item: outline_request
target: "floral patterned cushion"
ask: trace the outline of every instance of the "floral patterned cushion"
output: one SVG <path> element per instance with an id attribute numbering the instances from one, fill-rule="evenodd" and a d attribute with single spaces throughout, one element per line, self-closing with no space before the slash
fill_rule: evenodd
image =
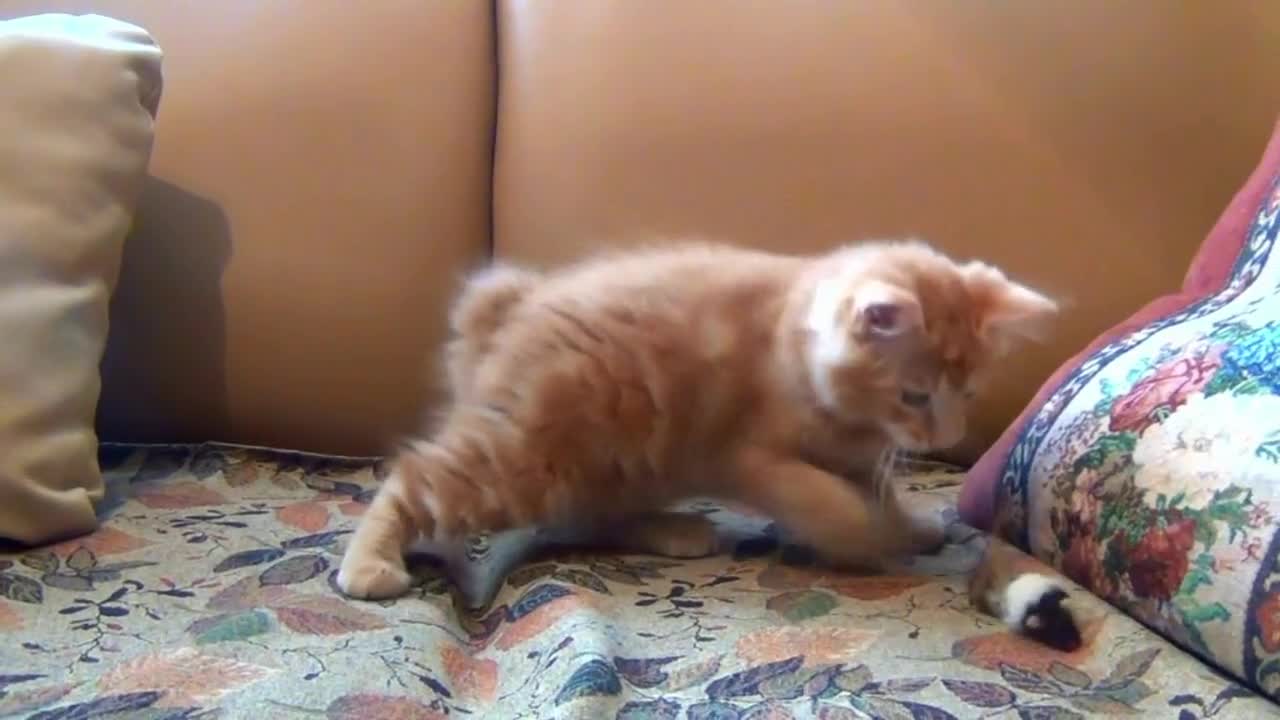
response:
<path id="1" fill-rule="evenodd" d="M 1126 612 L 1185 647 L 1275 697 L 1280 698 L 1280 527 L 1275 516 L 1280 509 L 1280 253 L 1272 251 L 1280 230 L 1280 142 L 1276 140 L 1254 178 L 1218 227 L 1238 227 L 1234 248 L 1218 289 L 1095 350 L 1030 410 L 1011 447 L 997 454 L 994 470 L 980 464 L 975 473 L 989 472 L 1000 478 L 997 502 L 1008 511 L 1002 533 Z M 1221 244 L 1198 260 L 1222 263 Z"/>
<path id="2" fill-rule="evenodd" d="M 416 559 L 414 592 L 393 602 L 350 602 L 333 588 L 335 568 L 354 524 L 376 488 L 378 469 L 373 461 L 207 446 L 104 449 L 102 461 L 110 499 L 101 529 L 89 536 L 36 551 L 0 553 L 0 716 L 47 720 L 245 718 L 355 720 L 440 720 L 447 717 L 784 720 L 790 718 L 1101 718 L 1117 714 L 1183 718 L 1280 717 L 1280 709 L 1097 601 L 1088 602 L 1087 644 L 1076 653 L 1061 654 L 1014 636 L 968 607 L 964 579 L 983 547 L 984 536 L 953 520 L 960 473 L 921 464 L 899 480 L 911 503 L 930 505 L 950 520 L 947 548 L 885 577 L 861 577 L 821 572 L 801 549 L 780 544 L 768 521 L 712 505 L 694 504 L 718 523 L 725 541 L 722 555 L 692 561 L 562 552 L 489 564 L 497 546 L 477 540 L 469 554 L 479 567 L 516 567 L 493 581 L 497 595 L 482 608 L 466 608 L 431 558 Z"/>
<path id="3" fill-rule="evenodd" d="M 1057 369 L 1046 381 L 1020 415 L 972 468 L 960 495 L 958 507 L 962 519 L 976 528 L 990 529 L 994 518 L 997 485 L 1004 474 L 1014 446 L 1025 449 L 1021 442 L 1028 426 L 1040 416 L 1051 398 L 1070 381 L 1075 381 L 1085 364 L 1093 361 L 1105 350 L 1112 352 L 1123 340 L 1182 314 L 1223 291 L 1238 278 L 1238 261 L 1251 239 L 1251 229 L 1260 206 L 1270 189 L 1275 175 L 1280 171 L 1280 121 L 1276 122 L 1272 138 L 1259 163 L 1201 245 L 1178 291 L 1152 300 L 1128 318 L 1103 332 Z"/>

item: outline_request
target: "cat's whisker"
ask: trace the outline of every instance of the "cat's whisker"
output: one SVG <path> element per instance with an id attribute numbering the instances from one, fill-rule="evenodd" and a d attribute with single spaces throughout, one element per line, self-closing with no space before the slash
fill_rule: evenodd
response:
<path id="1" fill-rule="evenodd" d="M 872 487 L 877 501 L 883 504 L 888 501 L 895 475 L 900 448 L 892 445 L 880 452 L 873 470 L 872 479 Z"/>

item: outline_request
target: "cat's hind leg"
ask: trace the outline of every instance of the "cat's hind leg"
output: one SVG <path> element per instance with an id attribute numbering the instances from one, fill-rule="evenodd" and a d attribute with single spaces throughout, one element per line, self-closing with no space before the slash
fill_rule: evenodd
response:
<path id="1" fill-rule="evenodd" d="M 661 511 L 629 515 L 615 522 L 599 526 L 591 532 L 585 543 L 597 548 L 623 553 L 653 555 L 677 559 L 689 559 L 707 557 L 718 551 L 718 539 L 715 524 L 704 515 L 689 512 Z"/>
<path id="2" fill-rule="evenodd" d="M 547 461 L 545 455 L 532 451 L 525 429 L 516 424 L 499 408 L 462 402 L 452 408 L 435 437 L 406 444 L 397 455 L 387 480 L 362 518 L 340 566 L 336 584 L 346 595 L 366 599 L 385 599 L 405 593 L 411 581 L 405 562 L 405 552 L 420 539 L 439 545 L 452 545 L 482 534 L 495 534 L 516 528 L 555 525 L 591 512 L 590 497 L 579 492 L 572 469 Z"/>
<path id="3" fill-rule="evenodd" d="M 409 590 L 411 579 L 404 558 L 405 549 L 422 534 L 422 526 L 429 521 L 419 500 L 415 497 L 397 468 L 388 477 L 363 515 L 346 549 L 336 579 L 338 587 L 350 597 L 362 599 L 384 599 L 398 596 Z"/>
<path id="4" fill-rule="evenodd" d="M 494 490 L 503 482 L 490 458 L 473 444 L 450 442 L 447 437 L 443 443 L 420 441 L 403 450 L 396 458 L 391 472 L 361 519 L 344 555 L 337 577 L 337 585 L 347 596 L 363 599 L 384 599 L 399 596 L 407 591 L 412 582 L 404 560 L 407 549 L 420 539 L 438 542 L 460 542 L 470 534 L 501 531 L 523 523 L 510 515 Z"/>

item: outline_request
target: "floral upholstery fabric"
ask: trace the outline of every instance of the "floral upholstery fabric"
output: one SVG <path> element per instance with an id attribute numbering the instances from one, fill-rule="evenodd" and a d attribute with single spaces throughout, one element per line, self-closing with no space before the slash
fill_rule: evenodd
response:
<path id="1" fill-rule="evenodd" d="M 1088 602 L 1087 645 L 1073 654 L 1058 653 L 1011 635 L 970 608 L 963 588 L 985 538 L 953 520 L 946 549 L 883 577 L 822 573 L 802 549 L 783 545 L 766 520 L 711 505 L 694 505 L 719 522 L 725 552 L 696 562 L 545 550 L 494 583 L 498 593 L 486 607 L 468 611 L 430 559 L 414 562 L 418 585 L 405 599 L 378 603 L 345 600 L 332 582 L 347 537 L 377 485 L 378 467 L 373 461 L 322 458 L 216 446 L 195 447 L 103 448 L 110 502 L 100 531 L 54 547 L 0 555 L 0 716 L 41 720 L 119 718 L 477 718 L 1073 718 L 1129 714 L 1187 718 L 1280 716 L 1274 706 L 1097 601 Z M 899 480 L 913 505 L 927 504 L 951 518 L 961 474 L 919 464 Z M 491 566 L 482 543 L 473 548 L 477 567 Z"/>
<path id="2" fill-rule="evenodd" d="M 1026 425 L 1004 468 L 999 495 L 1010 511 L 1006 531 L 1037 555 L 1110 602 L 1189 649 L 1275 697 L 1280 697 L 1280 541 L 1275 514 L 1280 511 L 1280 262 L 1273 250 L 1280 227 L 1280 186 L 1273 176 L 1224 289 L 1102 348 L 1072 373 Z"/>

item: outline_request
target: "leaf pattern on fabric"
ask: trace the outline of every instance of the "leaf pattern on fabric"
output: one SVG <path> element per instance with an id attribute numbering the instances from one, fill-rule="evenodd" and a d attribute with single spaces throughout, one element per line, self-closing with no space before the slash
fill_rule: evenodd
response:
<path id="1" fill-rule="evenodd" d="M 225 467 L 223 471 L 225 482 L 230 488 L 241 488 L 253 485 L 259 481 L 260 474 L 258 463 L 251 461 L 234 462 Z"/>
<path id="2" fill-rule="evenodd" d="M 720 670 L 724 656 L 717 654 L 698 660 L 693 660 L 675 667 L 669 671 L 664 670 L 667 676 L 665 681 L 661 685 L 662 689 L 669 692 L 678 692 L 690 687 L 700 685 L 715 676 Z"/>
<path id="3" fill-rule="evenodd" d="M 838 689 L 852 693 L 861 693 L 873 683 L 873 674 L 870 668 L 864 664 L 859 664 L 853 667 L 844 669 L 833 678 L 833 683 Z"/>
<path id="4" fill-rule="evenodd" d="M 293 556 L 281 560 L 270 566 L 259 575 L 259 581 L 262 586 L 300 584 L 320 575 L 329 569 L 329 560 L 323 556 L 311 554 Z"/>
<path id="5" fill-rule="evenodd" d="M 808 590 L 804 591 L 787 592 L 770 598 L 766 605 L 768 609 L 777 613 L 789 622 L 799 622 L 823 616 L 830 612 L 838 606 L 838 601 L 828 593 Z"/>
<path id="6" fill-rule="evenodd" d="M 1036 672 L 1013 666 L 1001 664 L 999 670 L 1001 677 L 1013 687 L 1024 692 L 1057 696 L 1065 694 L 1064 688 L 1051 678 L 1042 675 Z"/>
<path id="7" fill-rule="evenodd" d="M 838 665 L 803 668 L 776 675 L 761 682 L 757 689 L 757 693 L 768 700 L 781 701 L 789 701 L 804 697 L 823 697 L 831 689 L 834 678 L 840 673 L 841 669 Z"/>
<path id="8" fill-rule="evenodd" d="M 225 642 L 241 641 L 268 632 L 272 626 L 270 615 L 264 611 L 255 610 L 243 612 L 221 615 L 200 619 L 187 628 L 197 645 Z"/>
<path id="9" fill-rule="evenodd" d="M 493 700 L 497 691 L 499 670 L 498 665 L 494 660 L 477 658 L 458 646 L 446 645 L 441 651 L 441 658 L 445 672 L 451 685 L 460 697 L 487 702 Z"/>
<path id="10" fill-rule="evenodd" d="M 669 656 L 654 658 L 633 658 L 613 657 L 613 663 L 615 670 L 633 686 L 646 689 L 656 687 L 667 681 L 669 676 L 664 667 L 682 658 L 678 656 Z"/>
<path id="11" fill-rule="evenodd" d="M 87 702 L 73 704 L 36 713 L 30 716 L 27 720 L 87 720 L 109 716 L 119 716 L 124 713 L 135 713 L 151 707 L 162 697 L 162 693 L 150 691 L 146 692 L 103 696 Z"/>
<path id="12" fill-rule="evenodd" d="M 608 587 L 598 576 L 591 572 L 576 568 L 555 570 L 551 575 L 552 579 L 587 589 L 602 594 L 610 594 Z"/>
<path id="13" fill-rule="evenodd" d="M 507 575 L 506 584 L 515 588 L 522 588 L 536 581 L 551 576 L 559 567 L 554 563 L 540 563 L 519 568 Z M 551 585 L 547 587 L 559 587 Z"/>
<path id="14" fill-rule="evenodd" d="M 331 531 L 318 533 L 292 538 L 281 543 L 281 548 L 288 550 L 310 549 L 327 547 L 332 545 L 350 530 L 346 531 Z"/>
<path id="15" fill-rule="evenodd" d="M 609 664 L 599 659 L 592 659 L 575 670 L 555 697 L 554 705 L 563 705 L 579 698 L 598 696 L 611 696 L 620 694 L 622 687 L 617 674 Z"/>
<path id="16" fill-rule="evenodd" d="M 861 720 L 867 716 L 859 714 L 848 708 L 826 703 L 824 703 L 818 706 L 815 716 L 818 720 Z"/>
<path id="17" fill-rule="evenodd" d="M 1137 651 L 1123 657 L 1104 678 L 1098 684 L 1105 687 L 1118 687 L 1130 683 L 1146 674 L 1162 651 L 1158 646 Z"/>
<path id="18" fill-rule="evenodd" d="M 667 698 L 661 698 L 656 700 L 646 701 L 631 701 L 622 706 L 616 715 L 614 720 L 676 720 L 679 716 L 682 706 L 677 702 Z"/>
<path id="19" fill-rule="evenodd" d="M 741 714 L 738 708 L 734 705 L 717 701 L 705 701 L 690 705 L 687 709 L 686 716 L 689 720 L 740 720 Z"/>
<path id="20" fill-rule="evenodd" d="M 334 597 L 314 595 L 300 595 L 284 601 L 274 608 L 276 616 L 282 625 L 295 632 L 308 635 L 341 635 L 376 630 L 386 627 L 386 622 L 378 615 L 365 611 Z"/>
<path id="21" fill-rule="evenodd" d="M 186 509 L 227 504 L 226 497 L 200 483 L 188 481 L 169 484 L 139 493 L 136 497 L 136 501 L 151 509 Z"/>
<path id="22" fill-rule="evenodd" d="M 943 685 L 948 690 L 969 705 L 982 708 L 1001 708 L 1012 704 L 1018 699 L 1014 692 L 1003 686 L 990 682 L 943 679 Z"/>
<path id="23" fill-rule="evenodd" d="M 1089 675 L 1079 670 L 1055 661 L 1049 666 L 1049 675 L 1054 679 L 1066 686 L 1077 688 L 1088 688 L 1093 682 Z M 1143 673 L 1137 673 L 1133 676 L 1141 675 Z"/>
<path id="24" fill-rule="evenodd" d="M 324 715 L 327 720 L 406 720 L 444 720 L 449 716 L 409 697 L 387 696 L 365 693 L 357 693 L 344 696 L 332 702 L 326 709 Z"/>
<path id="25" fill-rule="evenodd" d="M 0 599 L 0 632 L 9 632 L 21 629 L 24 625 L 23 615 L 17 608 L 6 601 Z"/>
<path id="26" fill-rule="evenodd" d="M 243 578 L 215 593 L 209 600 L 206 606 L 208 610 L 219 613 L 273 607 L 284 602 L 294 594 L 287 588 L 282 586 L 264 586 L 257 575 Z"/>
<path id="27" fill-rule="evenodd" d="M 537 636 L 549 628 L 574 609 L 581 606 L 581 600 L 579 596 L 563 587 L 552 585 L 544 585 L 529 592 L 514 606 L 509 616 L 509 623 L 500 633 L 495 643 L 495 647 L 500 650 L 507 650 L 516 647 Z"/>
<path id="28" fill-rule="evenodd" d="M 150 542 L 109 526 L 102 526 L 88 536 L 63 542 L 49 548 L 49 553 L 65 559 L 80 549 L 88 550 L 100 558 L 131 553 L 146 547 Z"/>
<path id="29" fill-rule="evenodd" d="M 856 656 L 874 642 L 879 635 L 878 631 L 849 627 L 795 627 L 784 626 L 765 628 L 751 632 L 741 638 L 737 644 L 737 654 L 748 662 L 759 664 L 800 657 L 808 664 L 831 663 Z"/>
<path id="30" fill-rule="evenodd" d="M 0 572 L 0 596 L 14 602 L 33 605 L 41 605 L 44 601 L 44 592 L 42 586 L 37 582 L 25 576 L 11 573 Z"/>
<path id="31" fill-rule="evenodd" d="M 214 702 L 227 693 L 268 677 L 272 671 L 268 668 L 232 659 L 203 654 L 192 648 L 181 648 L 174 651 L 163 651 L 138 657 L 115 666 L 102 675 L 98 682 L 99 690 L 121 695 L 143 691 L 158 691 L 163 694 L 156 703 L 167 708 L 198 705 Z"/>
<path id="32" fill-rule="evenodd" d="M 1078 712 L 1064 707 L 1043 705 L 1031 705 L 1017 708 L 1017 713 L 1020 720 L 1080 720 L 1085 717 Z"/>
<path id="33" fill-rule="evenodd" d="M 935 706 L 909 701 L 901 701 L 900 706 L 909 713 L 909 717 L 913 720 L 958 720 L 958 717 L 944 709 Z"/>
<path id="34" fill-rule="evenodd" d="M 337 506 L 338 511 L 347 518 L 358 518 L 362 516 L 369 506 L 365 503 L 354 501 L 340 502 Z"/>
<path id="35" fill-rule="evenodd" d="M 896 698 L 917 693 L 933 684 L 938 679 L 934 677 L 925 677 L 923 678 L 895 678 L 882 681 L 874 681 L 866 685 L 859 694 L 865 697 L 871 697 L 875 696 Z"/>
<path id="36" fill-rule="evenodd" d="M 414 556 L 419 587 L 396 601 L 368 602 L 345 598 L 333 580 L 355 522 L 345 506 L 365 507 L 378 484 L 372 462 L 218 446 L 169 449 L 107 449 L 121 459 L 104 472 L 124 496 L 97 532 L 56 546 L 0 555 L 0 664 L 22 672 L 0 673 L 0 715 L 71 719 L 196 720 L 203 717 L 446 718 L 502 719 L 543 717 L 801 719 L 999 717 L 1171 716 L 1187 709 L 1195 719 L 1268 716 L 1272 706 L 1214 675 L 1116 611 L 1100 613 L 1106 622 L 1086 626 L 1086 646 L 1076 653 L 1060 654 L 1005 632 L 972 611 L 963 600 L 964 576 L 982 546 L 981 539 L 953 543 L 924 572 L 904 571 L 879 578 L 821 571 L 805 549 L 778 543 L 778 531 L 765 519 L 735 514 L 710 502 L 691 505 L 721 526 L 738 551 L 692 561 L 577 551 L 537 554 L 502 578 L 483 576 L 504 565 L 500 543 L 477 542 L 466 570 L 499 589 L 491 604 L 469 611 L 457 601 L 446 565 L 429 554 Z M 962 477 L 934 469 L 903 481 L 922 501 L 953 498 Z M 976 538 L 972 531 L 953 527 L 952 538 Z"/>
<path id="37" fill-rule="evenodd" d="M 95 586 L 92 578 L 87 576 L 75 574 L 49 573 L 41 576 L 40 580 L 46 587 L 73 592 L 84 592 L 93 590 Z"/>
<path id="38" fill-rule="evenodd" d="M 795 591 L 808 590 L 822 585 L 832 577 L 826 573 L 813 568 L 788 566 L 780 563 L 775 563 L 768 566 L 756 576 L 756 584 L 761 588 L 778 591 Z"/>
<path id="39" fill-rule="evenodd" d="M 951 650 L 951 656 L 970 666 L 987 670 L 998 671 L 1001 665 L 1006 664 L 1040 673 L 1046 673 L 1056 663 L 1072 667 L 1081 665 L 1093 656 L 1095 645 L 1091 643 L 1072 653 L 1063 653 L 1013 633 L 1002 631 L 960 639 L 954 643 Z"/>
<path id="40" fill-rule="evenodd" d="M 275 514 L 281 523 L 308 533 L 317 533 L 325 529 L 328 524 L 330 517 L 329 509 L 323 504 L 315 502 L 302 502 L 288 505 L 278 509 Z"/>
<path id="41" fill-rule="evenodd" d="M 706 687 L 707 695 L 714 699 L 722 699 L 759 694 L 760 684 L 774 677 L 792 673 L 804 665 L 804 657 L 796 656 L 785 660 L 754 666 L 718 679 Z"/>
<path id="42" fill-rule="evenodd" d="M 869 601 L 876 601 L 897 597 L 925 584 L 928 579 L 921 577 L 867 577 L 852 576 L 845 578 L 829 580 L 829 586 L 833 591 L 850 598 Z"/>
<path id="43" fill-rule="evenodd" d="M 24 689 L 18 689 L 0 694 L 0 717 L 16 716 L 21 714 L 39 710 L 59 701 L 71 692 L 76 687 L 69 682 Z"/>
<path id="44" fill-rule="evenodd" d="M 785 705 L 773 700 L 767 700 L 747 708 L 738 716 L 743 720 L 794 720 L 795 716 Z"/>
<path id="45" fill-rule="evenodd" d="M 49 550 L 39 550 L 26 553 L 20 557 L 19 562 L 24 566 L 45 573 L 49 573 L 56 572 L 61 566 L 63 558 Z"/>
<path id="46" fill-rule="evenodd" d="M 205 480 L 228 469 L 230 462 L 227 452 L 219 448 L 211 447 L 205 447 L 197 450 L 192 456 L 188 466 L 189 472 L 198 480 Z"/>
<path id="47" fill-rule="evenodd" d="M 213 567 L 213 573 L 222 573 L 247 567 L 273 562 L 283 557 L 286 553 L 278 548 L 259 548 L 256 549 L 238 552 L 227 557 Z"/>

